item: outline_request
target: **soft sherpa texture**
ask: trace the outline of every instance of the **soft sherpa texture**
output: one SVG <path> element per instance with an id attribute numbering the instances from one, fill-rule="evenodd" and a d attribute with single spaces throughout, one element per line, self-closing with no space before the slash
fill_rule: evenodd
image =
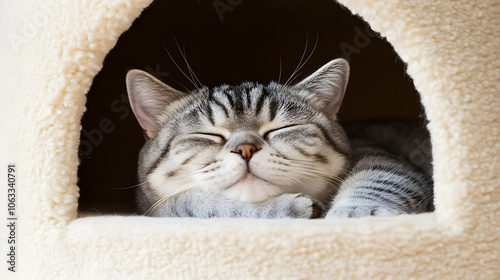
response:
<path id="1" fill-rule="evenodd" d="M 421 215 L 340 220 L 165 219 L 159 218 L 109 216 L 77 218 L 77 175 L 80 120 L 85 109 L 85 96 L 106 55 L 116 43 L 120 35 L 152 0 L 81 0 L 77 1 L 47 0 L 42 5 L 32 0 L 23 13 L 24 27 L 35 26 L 35 32 L 13 30 L 15 50 L 13 60 L 15 64 L 10 82 L 19 103 L 20 121 L 16 127 L 13 161 L 17 162 L 19 170 L 19 265 L 17 274 L 8 273 L 9 280 L 15 276 L 25 279 L 210 279 L 258 278 L 279 279 L 375 279 L 384 278 L 407 279 L 500 279 L 500 4 L 498 0 L 431 0 L 409 1 L 377 0 L 343 0 L 339 1 L 354 13 L 358 14 L 391 43 L 408 66 L 408 71 L 421 95 L 429 121 L 435 161 L 435 212 Z"/>

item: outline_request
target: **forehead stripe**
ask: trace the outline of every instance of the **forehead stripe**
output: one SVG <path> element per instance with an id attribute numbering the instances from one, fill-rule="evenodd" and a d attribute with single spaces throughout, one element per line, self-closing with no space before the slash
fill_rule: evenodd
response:
<path id="1" fill-rule="evenodd" d="M 256 113 L 254 114 L 258 115 L 261 111 L 265 100 L 269 95 L 269 94 L 268 90 L 264 87 L 263 89 L 262 87 L 262 94 L 260 95 L 256 105 Z"/>
<path id="2" fill-rule="evenodd" d="M 222 93 L 226 96 L 229 103 L 232 108 L 234 108 L 234 104 L 235 105 L 231 95 L 225 90 L 223 90 Z"/>
<path id="3" fill-rule="evenodd" d="M 273 121 L 275 118 L 277 113 L 278 107 L 278 103 L 275 99 L 271 99 L 271 101 L 269 103 L 269 113 L 270 111 L 269 117 L 270 121 Z"/>
<path id="4" fill-rule="evenodd" d="M 226 108 L 224 104 L 223 104 L 217 100 L 213 100 L 212 103 L 213 104 L 214 104 L 220 107 L 224 113 L 227 119 L 228 117 L 229 119 L 229 112 L 227 108 Z"/>
<path id="5" fill-rule="evenodd" d="M 210 103 L 211 101 L 213 105 L 214 104 L 220 107 L 223 111 L 227 119 L 228 117 L 229 119 L 229 111 L 224 104 L 219 101 L 220 100 L 215 99 L 214 95 L 213 94 L 213 89 L 210 89 L 209 91 L 208 100 Z"/>
<path id="6" fill-rule="evenodd" d="M 251 102 L 250 93 L 251 89 L 247 89 L 249 88 L 245 89 L 245 92 L 244 90 L 246 97 L 246 105 L 247 109 L 250 109 L 251 107 Z"/>
<path id="7" fill-rule="evenodd" d="M 239 113 L 243 112 L 244 108 L 243 103 L 243 98 L 244 90 L 238 89 L 240 88 L 236 88 L 233 90 L 234 100 L 234 105 L 235 111 Z"/>
<path id="8" fill-rule="evenodd" d="M 210 123 L 215 126 L 215 124 L 213 112 L 212 108 L 209 104 L 209 106 L 206 106 L 206 110 L 207 110 L 206 114 Z"/>

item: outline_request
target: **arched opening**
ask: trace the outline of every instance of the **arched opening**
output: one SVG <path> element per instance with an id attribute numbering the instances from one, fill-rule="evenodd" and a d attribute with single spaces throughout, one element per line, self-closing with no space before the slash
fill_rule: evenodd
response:
<path id="1" fill-rule="evenodd" d="M 351 65 L 350 81 L 344 102 L 340 112 L 340 120 L 344 123 L 367 120 L 417 120 L 422 111 L 418 95 L 411 80 L 405 73 L 405 67 L 389 43 L 375 34 L 364 21 L 333 1 L 324 0 L 312 2 L 303 0 L 285 1 L 232 1 L 226 0 L 204 1 L 178 1 L 156 1 L 142 13 L 129 30 L 122 35 L 114 49 L 106 57 L 102 70 L 95 78 L 87 97 L 87 110 L 82 120 L 81 144 L 79 151 L 81 163 L 78 170 L 80 191 L 79 210 L 100 213 L 130 213 L 134 211 L 134 186 L 136 182 L 137 157 L 144 140 L 141 129 L 132 113 L 128 104 L 125 86 L 125 75 L 128 70 L 136 68 L 148 71 L 166 83 L 181 90 L 185 87 L 189 89 L 194 87 L 180 70 L 188 72 L 181 52 L 185 52 L 188 62 L 201 82 L 208 86 L 214 86 L 222 83 L 235 84 L 246 80 L 266 83 L 281 78 L 282 83 L 292 75 L 304 53 L 311 56 L 301 69 L 297 81 L 333 58 L 343 57 L 349 60 Z"/>

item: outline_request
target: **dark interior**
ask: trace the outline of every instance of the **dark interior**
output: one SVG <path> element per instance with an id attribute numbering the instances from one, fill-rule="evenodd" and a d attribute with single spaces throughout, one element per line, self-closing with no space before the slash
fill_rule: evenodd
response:
<path id="1" fill-rule="evenodd" d="M 208 86 L 215 86 L 223 83 L 236 84 L 246 80 L 267 83 L 280 78 L 282 83 L 292 75 L 303 55 L 310 57 L 301 69 L 295 81 L 299 81 L 333 58 L 343 57 L 350 61 L 351 67 L 350 81 L 340 114 L 340 120 L 344 123 L 368 120 L 418 120 L 422 110 L 418 95 L 410 78 L 406 75 L 405 66 L 389 43 L 375 34 L 363 20 L 355 16 L 334 1 L 326 0 L 309 1 L 303 0 L 272 1 L 266 0 L 167 0 L 155 2 L 142 13 L 129 30 L 122 35 L 114 49 L 107 55 L 102 70 L 95 78 L 87 97 L 87 110 L 82 119 L 83 127 L 79 152 L 81 162 L 78 170 L 80 193 L 79 210 L 94 213 L 132 213 L 134 209 L 134 190 L 138 153 L 145 140 L 141 129 L 128 104 L 125 82 L 126 71 L 134 68 L 146 70 L 171 86 L 180 90 L 195 88 L 179 69 L 188 73 L 181 51 L 185 52 L 189 64 L 201 82 Z"/>

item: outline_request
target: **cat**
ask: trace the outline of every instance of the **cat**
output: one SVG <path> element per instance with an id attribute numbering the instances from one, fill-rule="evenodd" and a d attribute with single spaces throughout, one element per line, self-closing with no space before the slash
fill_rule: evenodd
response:
<path id="1" fill-rule="evenodd" d="M 362 124 L 346 127 L 349 135 L 336 119 L 348 83 L 349 65 L 345 59 L 339 58 L 329 62 L 305 79 L 293 85 L 272 82 L 266 85 L 246 81 L 237 86 L 223 85 L 214 88 L 202 87 L 191 92 L 178 91 L 141 70 L 130 70 L 125 78 L 132 110 L 144 131 L 147 140 L 139 155 L 137 203 L 139 209 L 147 216 L 168 217 L 227 218 L 231 217 L 258 218 L 337 218 L 372 216 L 389 216 L 433 211 L 433 187 L 429 135 L 423 127 L 402 123 L 382 123 Z"/>

